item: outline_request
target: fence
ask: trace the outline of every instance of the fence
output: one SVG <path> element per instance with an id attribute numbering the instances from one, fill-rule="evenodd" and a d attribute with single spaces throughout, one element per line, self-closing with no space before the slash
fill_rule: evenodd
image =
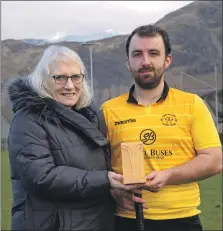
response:
<path id="1" fill-rule="evenodd" d="M 7 151 L 7 138 L 1 138 L 1 151 Z"/>
<path id="2" fill-rule="evenodd" d="M 195 93 L 201 96 L 211 112 L 214 120 L 215 122 L 216 127 L 221 134 L 222 132 L 222 127 L 220 123 L 222 123 L 222 105 L 219 101 L 218 92 L 218 86 L 217 73 L 217 69 L 215 65 L 215 70 L 214 74 L 215 78 L 215 87 L 214 87 L 210 84 L 204 81 L 186 73 L 182 71 L 181 72 L 180 81 L 181 79 L 181 89 L 184 90 L 188 91 L 192 93 Z M 205 86 L 207 88 L 203 89 L 199 88 L 200 89 L 192 90 L 184 89 L 184 85 L 183 80 L 186 79 L 194 80 L 194 81 L 201 86 Z M 214 99 L 211 100 L 211 102 L 208 98 L 209 93 L 211 93 L 214 95 Z"/>

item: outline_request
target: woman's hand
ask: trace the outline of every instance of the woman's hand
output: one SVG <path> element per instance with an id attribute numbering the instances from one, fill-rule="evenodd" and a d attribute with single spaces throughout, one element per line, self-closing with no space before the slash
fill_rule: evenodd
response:
<path id="1" fill-rule="evenodd" d="M 144 209 L 148 209 L 148 206 L 146 205 L 146 201 L 142 198 L 135 196 L 133 192 L 131 191 L 126 191 L 118 189 L 111 189 L 111 194 L 114 199 L 119 207 L 123 209 L 131 211 L 135 211 L 135 201 L 136 203 L 140 203 L 142 204 Z M 133 191 L 140 194 L 143 192 L 140 190 L 135 190 Z"/>
<path id="2" fill-rule="evenodd" d="M 123 182 L 123 176 L 121 174 L 117 174 L 113 172 L 108 172 L 108 176 L 111 188 L 117 188 L 129 191 L 130 190 L 138 189 L 144 186 L 146 184 L 133 184 L 125 185 L 121 182 Z"/>

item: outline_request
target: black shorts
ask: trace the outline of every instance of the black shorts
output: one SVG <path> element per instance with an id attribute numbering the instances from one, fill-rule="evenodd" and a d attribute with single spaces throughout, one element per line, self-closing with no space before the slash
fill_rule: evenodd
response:
<path id="1" fill-rule="evenodd" d="M 145 219 L 144 222 L 144 230 L 147 231 L 202 231 L 202 226 L 198 215 L 190 217 L 177 219 L 161 220 L 155 220 Z M 115 231 L 137 231 L 136 221 L 137 220 L 128 218 L 120 217 L 117 216 L 115 220 Z"/>

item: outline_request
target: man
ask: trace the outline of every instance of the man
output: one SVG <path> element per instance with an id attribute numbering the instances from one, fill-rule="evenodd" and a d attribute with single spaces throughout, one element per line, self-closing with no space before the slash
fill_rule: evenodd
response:
<path id="1" fill-rule="evenodd" d="M 105 102 L 102 106 L 108 129 L 108 136 L 111 146 L 113 171 L 122 174 L 122 166 L 120 146 L 122 142 L 134 142 L 139 141 L 143 142 L 145 151 L 144 164 L 147 182 L 142 188 L 142 199 L 125 192 L 115 190 L 111 191 L 117 203 L 116 230 L 137 231 L 134 208 L 134 201 L 142 203 L 144 208 L 145 230 L 154 231 L 201 231 L 202 227 L 198 216 L 200 212 L 198 208 L 200 201 L 199 187 L 197 182 L 222 172 L 222 151 L 219 137 L 210 113 L 202 99 L 197 95 L 171 88 L 164 80 L 164 72 L 170 65 L 172 61 L 171 48 L 167 32 L 155 25 L 145 25 L 135 29 L 128 38 L 126 44 L 127 66 L 135 81 L 129 92 Z"/>

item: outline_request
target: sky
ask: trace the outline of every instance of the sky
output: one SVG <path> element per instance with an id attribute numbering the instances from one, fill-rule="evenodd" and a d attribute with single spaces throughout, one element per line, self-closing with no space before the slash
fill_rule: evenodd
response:
<path id="1" fill-rule="evenodd" d="M 56 36 L 75 35 L 88 35 L 104 33 L 109 34 L 128 34 L 137 27 L 144 24 L 154 23 L 163 17 L 167 14 L 193 2 L 194 1 L 1 1 L 1 40 L 10 39 L 26 39 L 30 38 L 37 39 L 51 39 Z"/>

